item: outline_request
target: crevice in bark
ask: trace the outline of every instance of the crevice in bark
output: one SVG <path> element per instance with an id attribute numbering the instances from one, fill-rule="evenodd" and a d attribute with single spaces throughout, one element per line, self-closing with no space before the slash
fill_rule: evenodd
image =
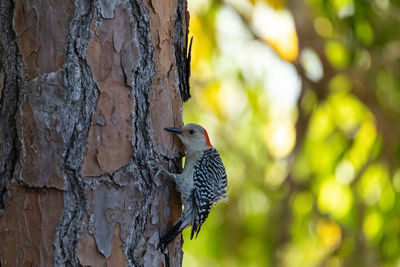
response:
<path id="1" fill-rule="evenodd" d="M 184 32 L 183 29 L 183 25 L 186 25 L 185 16 L 186 10 L 185 6 L 186 0 L 178 0 L 178 3 L 176 11 L 175 31 L 174 36 L 174 48 L 177 68 L 179 80 L 179 88 L 181 96 L 182 101 L 186 102 L 191 96 L 190 93 L 190 86 L 189 82 L 190 74 L 190 47 L 189 52 L 187 51 L 188 37 L 188 30 Z"/>
<path id="2" fill-rule="evenodd" d="M 132 88 L 132 94 L 134 97 L 134 108 L 132 112 L 133 129 L 134 137 L 132 141 L 133 149 L 134 153 L 133 158 L 129 164 L 133 171 L 135 177 L 140 184 L 139 187 L 143 198 L 139 206 L 140 208 L 135 219 L 134 225 L 125 243 L 125 247 L 124 252 L 128 260 L 129 265 L 137 266 L 141 266 L 140 260 L 143 256 L 143 249 L 139 249 L 140 241 L 146 226 L 153 198 L 151 194 L 153 187 L 153 181 L 145 178 L 152 178 L 151 173 L 151 163 L 154 157 L 153 143 L 152 138 L 152 127 L 149 116 L 149 94 L 152 87 L 152 78 L 154 74 L 153 49 L 149 26 L 149 16 L 148 11 L 141 1 L 135 0 L 130 1 L 133 18 L 135 19 L 137 44 L 139 44 L 139 57 L 135 74 L 134 88 Z"/>
<path id="3" fill-rule="evenodd" d="M 152 85 L 152 78 L 154 74 L 153 49 L 149 26 L 149 15 L 145 6 L 139 1 L 131 1 L 132 8 L 132 12 L 137 28 L 136 35 L 139 45 L 139 52 L 140 58 L 138 61 L 138 67 L 137 74 L 135 78 L 135 88 L 132 88 L 132 92 L 135 100 L 135 109 L 132 115 L 134 123 L 134 127 L 133 131 L 136 137 L 133 145 L 134 147 L 134 160 L 141 166 L 147 165 L 148 159 L 153 156 L 152 136 L 150 120 L 148 116 L 149 106 L 148 98 Z"/>
<path id="4" fill-rule="evenodd" d="M 8 192 L 10 183 L 12 179 L 16 165 L 18 160 L 19 148 L 18 134 L 16 126 L 16 117 L 19 98 L 19 93 L 22 82 L 21 76 L 23 72 L 22 68 L 21 59 L 16 42 L 16 37 L 13 28 L 14 1 L 5 0 L 0 3 L 0 60 L 0 70 L 4 75 L 3 88 L 0 89 L 0 125 L 3 125 L 0 128 L 0 215 L 3 213 L 8 199 L 10 197 Z"/>
<path id="5" fill-rule="evenodd" d="M 85 50 L 89 41 L 90 33 L 90 25 L 94 11 L 91 7 L 90 1 L 78 0 L 75 3 L 76 9 L 75 14 L 70 26 L 66 48 L 64 84 L 66 92 L 67 103 L 65 112 L 69 119 L 66 126 L 72 129 L 64 159 L 63 166 L 66 178 L 66 190 L 64 193 L 64 210 L 62 218 L 56 232 L 54 260 L 57 266 L 69 265 L 78 266 L 78 261 L 75 256 L 77 248 L 78 238 L 78 233 L 82 225 L 83 218 L 88 211 L 88 187 L 82 179 L 81 174 L 81 168 L 92 116 L 98 96 L 98 92 L 89 67 L 84 58 Z"/>

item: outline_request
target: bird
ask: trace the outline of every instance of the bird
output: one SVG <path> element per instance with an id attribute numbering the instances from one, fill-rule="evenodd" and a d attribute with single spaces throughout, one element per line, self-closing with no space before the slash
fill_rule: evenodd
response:
<path id="1" fill-rule="evenodd" d="M 160 239 L 158 249 L 164 251 L 167 245 L 172 241 L 186 228 L 191 226 L 191 231 L 190 240 L 195 235 L 197 237 L 203 224 L 209 215 L 212 206 L 221 200 L 227 200 L 227 177 L 225 169 L 219 153 L 211 144 L 207 131 L 201 126 L 197 124 L 191 123 L 183 126 L 182 128 L 170 127 L 165 128 L 165 130 L 174 134 L 178 137 L 184 146 L 186 152 L 184 167 L 182 173 L 172 173 L 167 170 L 160 164 L 158 174 L 162 172 L 172 177 L 176 184 L 181 197 L 184 209 L 180 217 L 177 221 Z"/>

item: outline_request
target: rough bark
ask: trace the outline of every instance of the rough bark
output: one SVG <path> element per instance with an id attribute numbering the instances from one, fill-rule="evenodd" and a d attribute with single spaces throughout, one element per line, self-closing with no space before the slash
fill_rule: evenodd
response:
<path id="1" fill-rule="evenodd" d="M 179 169 L 181 149 L 168 134 L 163 131 L 164 126 L 182 125 L 181 103 L 190 96 L 187 82 L 188 72 L 186 56 L 188 17 L 185 0 L 94 0 L 2 0 L 0 6 L 0 190 L 0 266 L 144 266 L 181 265 L 182 255 L 182 241 L 177 240 L 170 245 L 165 255 L 156 249 L 159 238 L 180 214 L 181 205 L 172 181 L 164 177 L 154 177 L 156 163 L 160 158 L 173 169 Z"/>

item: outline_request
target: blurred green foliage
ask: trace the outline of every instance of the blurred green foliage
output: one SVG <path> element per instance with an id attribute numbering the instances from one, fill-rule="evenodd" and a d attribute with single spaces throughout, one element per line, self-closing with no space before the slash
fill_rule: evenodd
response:
<path id="1" fill-rule="evenodd" d="M 215 206 L 196 241 L 189 241 L 189 230 L 184 231 L 184 266 L 400 266 L 400 74 L 400 2 L 387 0 L 189 0 L 190 19 L 190 32 L 194 36 L 191 85 L 193 98 L 184 105 L 184 123 L 194 122 L 204 125 L 209 132 L 213 144 L 220 152 L 228 173 L 229 201 Z"/>

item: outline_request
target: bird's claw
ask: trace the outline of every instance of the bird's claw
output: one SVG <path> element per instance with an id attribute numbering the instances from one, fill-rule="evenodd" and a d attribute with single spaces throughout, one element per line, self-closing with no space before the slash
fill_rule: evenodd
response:
<path id="1" fill-rule="evenodd" d="M 150 167 L 154 170 L 156 170 L 156 173 L 154 177 L 156 178 L 157 177 L 164 172 L 164 173 L 168 173 L 168 172 L 164 166 L 163 165 L 161 161 L 162 160 L 156 159 L 158 160 L 155 160 L 150 163 Z"/>

